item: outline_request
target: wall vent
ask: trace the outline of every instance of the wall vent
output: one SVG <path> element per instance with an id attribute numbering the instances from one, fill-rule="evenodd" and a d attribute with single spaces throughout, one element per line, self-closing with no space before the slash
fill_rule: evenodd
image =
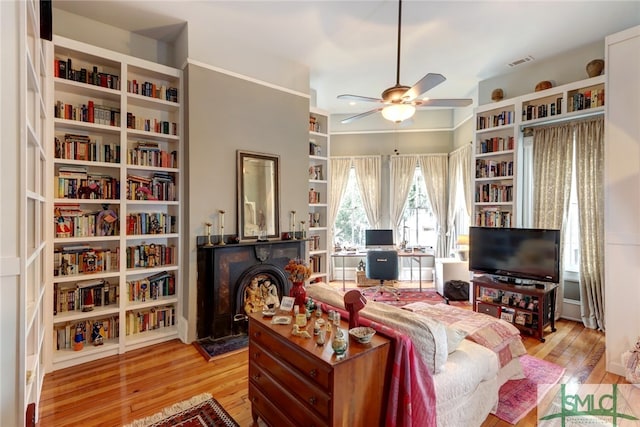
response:
<path id="1" fill-rule="evenodd" d="M 512 68 L 519 65 L 529 62 L 533 61 L 535 59 L 530 55 L 526 56 L 526 57 L 515 60 L 512 62 L 507 64 L 508 66 Z"/>

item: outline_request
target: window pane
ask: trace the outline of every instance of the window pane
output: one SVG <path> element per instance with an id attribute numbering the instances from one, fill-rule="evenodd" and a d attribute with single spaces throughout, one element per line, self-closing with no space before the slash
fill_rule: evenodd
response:
<path id="1" fill-rule="evenodd" d="M 404 210 L 401 222 L 397 231 L 399 237 L 408 247 L 423 246 L 435 247 L 437 241 L 436 237 L 436 220 L 433 214 L 429 200 L 426 192 L 426 188 L 421 170 L 418 166 L 414 174 L 413 182 L 408 195 L 408 200 Z"/>
<path id="2" fill-rule="evenodd" d="M 370 227 L 365 213 L 356 180 L 355 171 L 352 167 L 349 173 L 348 182 L 337 213 L 334 232 L 335 238 L 335 244 L 346 248 L 364 248 L 364 231 Z"/>

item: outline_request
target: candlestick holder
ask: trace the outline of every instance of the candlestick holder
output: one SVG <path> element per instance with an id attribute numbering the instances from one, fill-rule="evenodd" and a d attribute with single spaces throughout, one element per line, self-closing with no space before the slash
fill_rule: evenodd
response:
<path id="1" fill-rule="evenodd" d="M 296 235 L 296 227 L 295 216 L 296 212 L 297 211 L 293 210 L 291 212 L 291 223 L 290 225 L 292 233 L 292 240 L 297 240 Z"/>
<path id="2" fill-rule="evenodd" d="M 301 235 L 301 239 L 304 240 L 306 239 L 306 235 L 305 222 L 303 219 L 301 222 L 300 220 Z"/>
<path id="3" fill-rule="evenodd" d="M 225 245 L 224 238 L 224 217 L 225 211 L 223 210 L 219 210 L 219 232 L 220 236 L 219 245 Z"/>
<path id="4" fill-rule="evenodd" d="M 205 230 L 206 235 L 207 239 L 204 245 L 204 246 L 208 247 L 213 246 L 212 242 L 211 241 L 211 229 L 212 223 L 208 222 L 205 222 L 206 229 Z"/>

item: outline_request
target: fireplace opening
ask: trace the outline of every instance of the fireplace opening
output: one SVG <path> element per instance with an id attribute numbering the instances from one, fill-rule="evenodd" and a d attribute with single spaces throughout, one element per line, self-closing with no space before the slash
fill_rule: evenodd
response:
<path id="1" fill-rule="evenodd" d="M 235 335 L 246 334 L 248 329 L 248 315 L 251 313 L 258 313 L 268 309 L 278 309 L 281 299 L 287 290 L 287 286 L 288 282 L 284 272 L 280 267 L 269 264 L 258 264 L 250 267 L 241 274 L 236 284 L 234 303 L 233 332 Z"/>

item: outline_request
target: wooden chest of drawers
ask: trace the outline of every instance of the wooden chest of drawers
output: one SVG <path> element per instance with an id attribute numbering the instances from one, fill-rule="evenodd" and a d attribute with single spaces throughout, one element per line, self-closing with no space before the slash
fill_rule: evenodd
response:
<path id="1" fill-rule="evenodd" d="M 376 334 L 370 344 L 360 344 L 351 339 L 346 356 L 340 360 L 333 354 L 330 335 L 323 346 L 318 346 L 314 337 L 310 339 L 291 335 L 292 325 L 274 325 L 267 319 L 256 313 L 249 319 L 249 397 L 252 403 L 252 414 L 255 423 L 259 417 L 272 427 L 287 426 L 383 426 L 388 385 L 390 340 Z M 343 321 L 341 326 L 346 332 L 348 325 Z"/>

